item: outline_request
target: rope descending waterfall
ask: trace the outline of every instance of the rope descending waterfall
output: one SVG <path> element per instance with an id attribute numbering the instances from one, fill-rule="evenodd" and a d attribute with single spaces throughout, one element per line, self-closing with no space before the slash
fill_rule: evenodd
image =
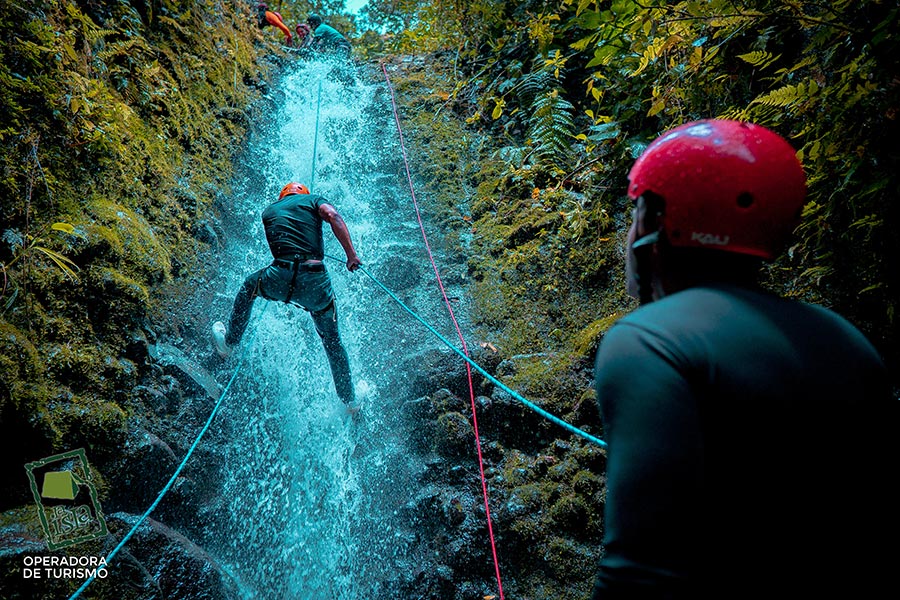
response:
<path id="1" fill-rule="evenodd" d="M 257 326 L 252 338 L 241 353 L 239 360 L 226 386 L 219 396 L 213 409 L 204 425 L 177 468 L 154 502 L 150 506 L 140 517 L 130 530 L 117 545 L 104 559 L 108 566 L 112 559 L 125 545 L 143 523 L 156 508 L 173 485 L 181 473 L 206 432 L 212 423 L 242 368 L 248 350 L 252 346 L 258 331 Z M 76 600 L 96 578 L 96 573 L 91 576 L 70 596 L 69 600 Z M 265 304 L 259 318 L 264 314 L 268 304 Z"/>
<path id="2" fill-rule="evenodd" d="M 427 253 L 437 279 L 439 288 L 463 350 L 464 358 L 469 359 L 469 352 L 462 332 L 455 316 L 432 252 L 420 213 L 410 172 L 402 130 L 393 89 L 384 63 L 382 67 L 390 94 L 394 117 L 396 122 L 399 138 L 401 151 L 413 203 Z M 486 480 L 485 476 L 481 444 L 478 427 L 475 399 L 470 360 L 467 360 L 466 367 L 470 399 L 471 403 L 473 428 L 475 436 L 477 454 L 489 535 L 500 599 L 504 600 L 504 595 L 492 524 Z"/>
<path id="3" fill-rule="evenodd" d="M 393 114 L 396 123 L 401 151 L 412 200 L 428 257 L 434 270 L 441 293 L 463 350 L 457 348 L 403 302 L 389 289 L 361 265 L 360 269 L 369 277 L 406 311 L 420 322 L 433 334 L 453 351 L 466 361 L 467 374 L 471 404 L 473 428 L 474 432 L 488 529 L 500 600 L 504 600 L 504 596 L 495 540 L 492 523 L 478 425 L 471 369 L 475 368 L 491 382 L 533 411 L 573 433 L 603 448 L 607 446 L 604 441 L 577 428 L 537 406 L 503 384 L 471 359 L 467 346 L 447 295 L 426 234 L 413 183 L 394 91 L 385 64 L 381 64 L 390 95 Z"/>
<path id="4" fill-rule="evenodd" d="M 318 84 L 318 88 L 315 123 L 313 149 L 312 154 L 310 178 L 308 188 L 311 193 L 314 188 L 316 169 L 317 149 L 320 118 L 321 99 L 322 91 L 322 80 L 320 79 Z"/>
<path id="5" fill-rule="evenodd" d="M 431 333 L 452 351 L 457 354 L 466 362 L 493 384 L 522 404 L 539 415 L 587 441 L 602 448 L 608 447 L 606 442 L 568 423 L 533 403 L 492 375 L 483 367 L 474 361 L 439 332 L 420 315 L 403 302 L 392 290 L 361 265 L 360 270 L 366 275 L 406 312 L 418 321 Z M 326 255 L 327 258 L 342 262 L 343 260 L 334 256 Z"/>

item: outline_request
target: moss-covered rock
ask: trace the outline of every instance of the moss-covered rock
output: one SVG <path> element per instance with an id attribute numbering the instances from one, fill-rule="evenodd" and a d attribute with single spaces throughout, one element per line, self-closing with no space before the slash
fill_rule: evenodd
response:
<path id="1" fill-rule="evenodd" d="M 40 0 L 27 3 L 0 3 L 0 245 L 0 453 L 0 510 L 32 502 L 23 464 L 66 450 L 84 447 L 102 493 L 124 486 L 129 465 L 119 459 L 128 440 L 128 418 L 151 424 L 157 433 L 181 427 L 162 418 L 183 399 L 178 389 L 152 361 L 146 348 L 160 334 L 179 334 L 178 306 L 204 266 L 203 255 L 213 238 L 197 223 L 208 223 L 233 174 L 231 162 L 254 119 L 252 114 L 281 51 L 266 45 L 245 3 L 140 2 L 136 1 L 61 2 Z M 20 576 L 9 589 L 4 578 L 0 597 L 64 597 L 75 590 L 69 585 L 25 588 Z M 161 554 L 147 559 L 147 573 L 177 572 L 179 568 Z M 123 592 L 124 587 L 94 589 L 98 598 L 136 597 L 145 592 Z M 120 499 L 120 508 L 134 513 L 146 509 L 146 498 L 131 496 Z M 218 589 L 198 575 L 195 593 Z M 99 543 L 83 552 L 103 553 Z M 180 517 L 189 521 L 193 513 L 186 509 Z M 202 575 L 202 561 L 192 573 Z"/>
<path id="2" fill-rule="evenodd" d="M 437 420 L 434 442 L 434 450 L 444 456 L 454 457 L 472 453 L 473 447 L 474 432 L 471 424 L 466 416 L 458 412 L 448 412 L 440 415 Z"/>

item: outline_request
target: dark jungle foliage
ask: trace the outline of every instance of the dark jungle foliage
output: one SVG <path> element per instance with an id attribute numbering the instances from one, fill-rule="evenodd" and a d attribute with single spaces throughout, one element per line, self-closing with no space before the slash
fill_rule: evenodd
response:
<path id="1" fill-rule="evenodd" d="M 378 22 L 402 26 L 393 41 L 398 48 L 448 51 L 455 75 L 446 89 L 449 104 L 466 116 L 472 126 L 497 136 L 495 162 L 483 155 L 483 168 L 498 167 L 494 186 L 482 186 L 471 204 L 475 212 L 518 228 L 540 231 L 543 265 L 570 262 L 544 273 L 565 280 L 584 280 L 584 265 L 572 256 L 592 255 L 612 231 L 611 212 L 620 218 L 627 169 L 647 143 L 667 128 L 698 118 L 721 117 L 753 121 L 775 129 L 793 142 L 808 174 L 809 196 L 795 246 L 770 272 L 770 284 L 788 295 L 832 306 L 855 321 L 869 335 L 896 369 L 898 354 L 898 237 L 891 232 L 897 223 L 898 155 L 896 142 L 900 85 L 894 64 L 898 46 L 898 6 L 882 1 L 795 2 L 770 0 L 748 4 L 729 0 L 694 2 L 564 0 L 560 2 L 483 0 L 476 2 L 433 1 L 424 3 L 370 2 L 370 14 L 378 14 Z M 549 226 L 534 227 L 537 216 L 512 207 L 529 199 L 533 191 L 571 191 L 543 204 L 546 212 L 557 210 L 564 215 Z M 518 236 L 506 256 L 517 264 L 535 235 Z M 502 269 L 510 260 L 502 260 L 491 268 Z M 562 245 L 570 254 L 552 251 Z"/>

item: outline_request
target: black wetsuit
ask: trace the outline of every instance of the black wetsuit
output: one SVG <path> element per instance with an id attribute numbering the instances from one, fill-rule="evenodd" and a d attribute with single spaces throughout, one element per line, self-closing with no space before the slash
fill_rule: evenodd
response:
<path id="1" fill-rule="evenodd" d="M 248 323 L 253 302 L 258 294 L 267 300 L 285 302 L 299 306 L 310 312 L 327 355 L 338 395 L 346 404 L 354 401 L 354 395 L 348 359 L 339 335 L 333 289 L 324 265 L 320 261 L 324 258 L 323 221 L 318 211 L 321 204 L 327 202 L 322 196 L 308 194 L 291 194 L 265 208 L 262 216 L 266 237 L 274 259 L 272 263 L 247 277 L 236 297 L 227 329 L 226 343 L 234 346 L 241 338 Z"/>
<path id="2" fill-rule="evenodd" d="M 606 334 L 597 356 L 595 378 L 608 452 L 603 554 L 594 599 L 873 598 L 895 563 L 896 496 L 889 491 L 898 472 L 896 406 L 880 356 L 859 331 L 832 311 L 752 290 L 724 285 L 688 289 L 647 305 L 618 321 Z"/>

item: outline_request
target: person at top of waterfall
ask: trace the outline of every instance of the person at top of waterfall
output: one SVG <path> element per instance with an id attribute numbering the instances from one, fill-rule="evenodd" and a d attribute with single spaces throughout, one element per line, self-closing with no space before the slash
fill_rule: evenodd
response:
<path id="1" fill-rule="evenodd" d="M 295 47 L 299 49 L 303 49 L 309 46 L 312 41 L 311 28 L 307 23 L 300 23 L 296 25 L 295 30 L 297 35 L 296 38 Z"/>
<path id="2" fill-rule="evenodd" d="M 345 37 L 334 28 L 324 23 L 322 17 L 317 14 L 310 14 L 307 19 L 307 23 L 312 30 L 313 36 L 311 46 L 315 51 L 325 53 L 332 53 L 348 59 L 351 52 L 351 44 Z"/>
<path id="3" fill-rule="evenodd" d="M 262 218 L 265 234 L 273 259 L 272 263 L 246 277 L 235 298 L 228 325 L 219 320 L 213 324 L 213 343 L 220 356 L 227 358 L 244 333 L 249 320 L 253 303 L 256 297 L 296 305 L 309 312 L 325 350 L 338 396 L 347 405 L 349 413 L 355 413 L 359 408 L 355 398 L 348 358 L 339 334 L 335 296 L 323 261 L 324 255 L 323 223 L 328 223 L 346 255 L 346 268 L 352 272 L 361 265 L 346 224 L 336 209 L 321 196 L 310 193 L 306 186 L 292 181 L 283 187 L 277 200 L 263 211 Z"/>
<path id="4" fill-rule="evenodd" d="M 895 571 L 893 547 L 897 539 L 898 502 L 892 481 L 898 469 L 897 402 L 891 395 L 886 369 L 878 352 L 860 331 L 833 311 L 766 292 L 756 281 L 763 262 L 777 258 L 798 223 L 805 197 L 807 178 L 788 141 L 762 126 L 725 120 L 704 120 L 675 127 L 652 142 L 630 170 L 627 194 L 635 203 L 626 249 L 627 289 L 643 306 L 619 320 L 605 334 L 595 358 L 595 386 L 607 449 L 603 550 L 593 600 L 760 598 L 882 598 Z"/>
<path id="5" fill-rule="evenodd" d="M 276 12 L 268 10 L 267 4 L 263 3 L 258 3 L 257 8 L 258 12 L 257 17 L 258 21 L 258 25 L 260 29 L 270 25 L 276 27 L 282 31 L 285 37 L 285 44 L 290 47 L 293 41 L 292 35 L 289 28 L 285 25 L 280 14 Z"/>

